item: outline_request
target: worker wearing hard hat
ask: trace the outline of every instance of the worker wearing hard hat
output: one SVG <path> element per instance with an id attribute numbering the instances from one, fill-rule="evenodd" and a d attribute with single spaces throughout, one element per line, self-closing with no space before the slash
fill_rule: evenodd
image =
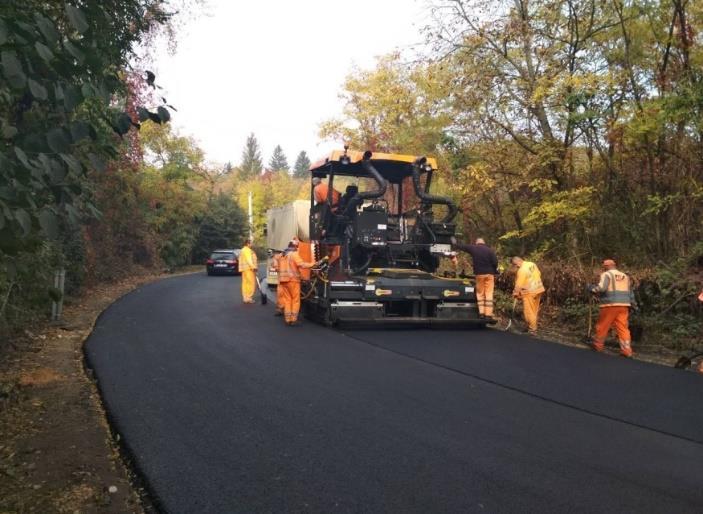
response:
<path id="1" fill-rule="evenodd" d="M 615 261 L 607 258 L 603 263 L 599 283 L 588 287 L 590 292 L 599 296 L 599 316 L 596 326 L 596 331 L 592 347 L 596 351 L 603 351 L 604 343 L 610 329 L 614 324 L 619 342 L 621 355 L 628 358 L 632 357 L 633 353 L 631 346 L 631 336 L 628 325 L 629 309 L 636 307 L 631 281 L 627 274 L 617 270 Z"/>
<path id="2" fill-rule="evenodd" d="M 242 283 L 241 287 L 243 303 L 248 304 L 252 304 L 256 302 L 252 299 L 256 289 L 256 275 L 258 266 L 257 257 L 251 246 L 251 240 L 247 239 L 244 244 L 239 256 L 238 267 L 242 277 Z"/>
<path id="3" fill-rule="evenodd" d="M 470 254 L 472 257 L 473 268 L 476 282 L 476 294 L 480 318 L 487 318 L 490 322 L 495 321 L 493 317 L 494 301 L 493 303 L 495 277 L 498 273 L 497 267 L 498 261 L 495 251 L 486 244 L 484 239 L 478 237 L 475 241 L 475 244 L 462 244 L 457 241 L 455 237 L 451 237 L 452 246 Z"/>
<path id="4" fill-rule="evenodd" d="M 315 204 L 321 204 L 327 202 L 329 193 L 329 186 L 318 177 L 314 177 L 312 180 L 313 188 L 313 195 Z M 340 193 L 333 188 L 332 191 L 331 205 L 332 211 L 336 211 L 340 200 Z"/>
<path id="5" fill-rule="evenodd" d="M 297 325 L 301 301 L 300 277 L 300 269 L 311 268 L 316 264 L 313 262 L 305 262 L 298 252 L 298 240 L 294 239 L 290 241 L 284 256 L 279 261 L 279 267 L 278 272 L 279 282 L 277 294 L 282 297 L 284 313 L 284 319 L 287 326 Z"/>
<path id="6" fill-rule="evenodd" d="M 541 273 L 535 263 L 527 261 L 518 256 L 512 257 L 512 265 L 517 269 L 517 274 L 512 297 L 523 300 L 523 315 L 527 325 L 527 332 L 534 335 L 537 331 L 539 310 L 541 297 L 545 290 L 541 278 Z"/>

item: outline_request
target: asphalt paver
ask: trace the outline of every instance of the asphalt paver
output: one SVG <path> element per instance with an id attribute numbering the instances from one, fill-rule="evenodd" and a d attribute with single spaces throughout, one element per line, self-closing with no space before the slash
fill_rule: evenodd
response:
<path id="1" fill-rule="evenodd" d="M 143 287 L 117 301 L 100 318 L 85 348 L 88 363 L 94 370 L 108 413 L 157 505 L 167 513 L 342 512 L 703 512 L 703 380 L 697 375 L 655 365 L 593 353 L 494 330 L 334 330 L 305 321 L 298 327 L 287 327 L 273 315 L 273 305 L 241 304 L 239 279 L 197 274 L 171 278 Z"/>

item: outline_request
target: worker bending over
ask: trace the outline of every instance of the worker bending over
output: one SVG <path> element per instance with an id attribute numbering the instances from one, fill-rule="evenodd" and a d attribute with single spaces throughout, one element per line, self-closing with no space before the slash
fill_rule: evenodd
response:
<path id="1" fill-rule="evenodd" d="M 258 265 L 257 257 L 251 246 L 251 240 L 247 239 L 244 243 L 244 246 L 241 250 L 239 257 L 238 268 L 242 278 L 242 283 L 241 287 L 243 303 L 250 304 L 256 303 L 253 298 L 256 288 L 256 281 L 255 274 L 257 273 Z"/>
<path id="2" fill-rule="evenodd" d="M 521 299 L 523 303 L 523 316 L 528 326 L 527 331 L 533 335 L 536 333 L 538 324 L 538 316 L 540 305 L 540 299 L 545 290 L 541 278 L 541 273 L 535 263 L 524 260 L 520 257 L 516 256 L 512 258 L 512 264 L 517 270 L 517 274 L 513 293 L 513 297 L 517 299 Z"/>
<path id="3" fill-rule="evenodd" d="M 312 180 L 313 188 L 313 195 L 315 204 L 321 204 L 327 202 L 329 191 L 329 186 L 318 177 L 314 177 Z M 332 193 L 331 205 L 332 211 L 336 211 L 340 201 L 340 192 L 333 188 Z"/>
<path id="4" fill-rule="evenodd" d="M 475 241 L 475 245 L 458 243 L 455 237 L 451 237 L 452 246 L 470 254 L 472 258 L 474 274 L 476 281 L 476 293 L 480 318 L 487 318 L 491 321 L 495 321 L 493 317 L 494 304 L 493 299 L 494 293 L 495 277 L 498 273 L 497 267 L 498 261 L 496 254 L 493 249 L 486 245 L 484 239 L 478 237 Z"/>
<path id="5" fill-rule="evenodd" d="M 636 307 L 631 281 L 626 274 L 616 269 L 616 262 L 611 259 L 605 259 L 602 264 L 603 271 L 600 276 L 599 284 L 589 286 L 589 291 L 594 294 L 599 295 L 599 316 L 596 326 L 595 336 L 592 347 L 597 352 L 603 351 L 604 343 L 610 329 L 614 324 L 619 342 L 621 355 L 628 358 L 632 357 L 633 353 L 631 346 L 631 337 L 628 325 L 629 309 Z"/>
<path id="6" fill-rule="evenodd" d="M 301 291 L 300 284 L 301 282 L 300 269 L 312 268 L 315 264 L 314 262 L 305 262 L 298 252 L 298 241 L 295 239 L 289 242 L 288 248 L 284 255 L 279 261 L 279 271 L 278 269 L 279 282 L 277 294 L 281 297 L 284 311 L 284 319 L 287 326 L 297 325 L 301 301 Z"/>

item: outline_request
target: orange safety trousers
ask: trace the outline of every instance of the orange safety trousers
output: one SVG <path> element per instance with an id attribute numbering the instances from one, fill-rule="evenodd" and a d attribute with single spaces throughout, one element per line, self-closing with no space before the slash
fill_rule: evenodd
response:
<path id="1" fill-rule="evenodd" d="M 253 296 L 255 292 L 256 288 L 255 269 L 248 269 L 241 272 L 242 278 L 241 288 L 242 296 L 244 302 L 249 302 L 253 301 Z"/>
<path id="2" fill-rule="evenodd" d="M 478 304 L 479 314 L 492 317 L 493 313 L 493 301 L 495 277 L 491 274 L 483 274 L 479 275 L 476 275 L 476 295 Z"/>
<path id="3" fill-rule="evenodd" d="M 538 317 L 542 292 L 539 293 L 525 293 L 521 296 L 523 303 L 523 315 L 528 327 L 528 331 L 533 332 L 537 331 L 538 322 Z"/>
<path id="4" fill-rule="evenodd" d="M 289 281 L 279 283 L 279 294 L 282 298 L 285 323 L 293 323 L 297 321 L 300 309 L 301 301 L 301 286 L 299 281 L 294 281 Z"/>
<path id="5" fill-rule="evenodd" d="M 610 329 L 614 325 L 616 330 L 621 352 L 621 354 L 628 357 L 632 355 L 631 342 L 631 335 L 628 327 L 629 307 L 625 306 L 600 306 L 599 318 L 596 324 L 593 346 L 598 351 L 604 350 L 604 343 Z"/>

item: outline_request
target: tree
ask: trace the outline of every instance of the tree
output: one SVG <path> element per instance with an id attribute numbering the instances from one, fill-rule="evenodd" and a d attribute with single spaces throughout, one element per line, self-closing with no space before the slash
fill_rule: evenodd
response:
<path id="1" fill-rule="evenodd" d="M 232 197 L 223 193 L 214 197 L 207 207 L 200 224 L 192 256 L 192 263 L 201 263 L 212 250 L 219 248 L 239 248 L 248 234 L 246 216 L 244 211 L 237 205 Z"/>
<path id="2" fill-rule="evenodd" d="M 280 145 L 277 145 L 274 149 L 272 156 L 269 163 L 269 168 L 273 171 L 289 171 L 289 166 L 285 155 Z"/>
<path id="3" fill-rule="evenodd" d="M 296 159 L 293 171 L 293 176 L 296 178 L 308 178 L 309 170 L 311 163 L 309 158 L 305 151 L 301 151 L 298 155 Z"/>
<path id="4" fill-rule="evenodd" d="M 414 67 L 401 63 L 399 54 L 391 54 L 379 58 L 375 68 L 371 70 L 354 69 L 345 80 L 341 97 L 345 103 L 342 118 L 328 120 L 322 123 L 319 133 L 320 137 L 350 144 L 352 148 L 364 150 L 424 154 L 434 154 L 442 139 L 443 131 L 449 124 L 446 102 L 447 81 L 443 79 L 446 72 L 440 65 L 422 64 Z"/>
<path id="5" fill-rule="evenodd" d="M 241 178 L 246 179 L 259 176 L 263 170 L 263 164 L 259 144 L 253 132 L 248 137 L 242 155 L 242 161 L 239 170 Z"/>

